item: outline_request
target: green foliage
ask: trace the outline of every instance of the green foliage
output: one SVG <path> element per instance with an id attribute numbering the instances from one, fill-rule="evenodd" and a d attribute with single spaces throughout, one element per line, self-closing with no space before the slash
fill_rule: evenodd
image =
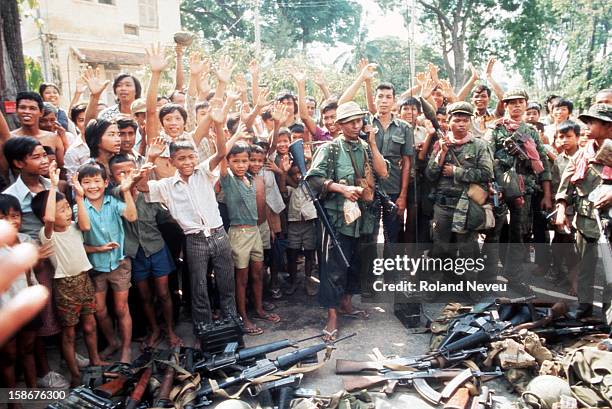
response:
<path id="1" fill-rule="evenodd" d="M 28 89 L 33 90 L 38 90 L 40 85 L 44 80 L 42 69 L 39 62 L 35 60 L 28 56 L 24 56 L 24 60 L 26 79 Z"/>
<path id="2" fill-rule="evenodd" d="M 253 16 L 255 11 L 255 1 L 260 1 L 260 20 L 262 28 L 262 45 L 273 51 L 276 58 L 294 56 L 299 48 L 303 52 L 308 44 L 315 42 L 333 45 L 339 42 L 351 42 L 357 33 L 360 23 L 361 5 L 355 0 L 301 0 L 297 1 L 275 0 L 258 0 L 241 2 L 237 0 L 184 0 L 181 5 L 181 19 L 184 27 L 201 35 L 205 42 L 218 50 L 229 39 L 238 38 L 252 42 L 254 38 Z"/>

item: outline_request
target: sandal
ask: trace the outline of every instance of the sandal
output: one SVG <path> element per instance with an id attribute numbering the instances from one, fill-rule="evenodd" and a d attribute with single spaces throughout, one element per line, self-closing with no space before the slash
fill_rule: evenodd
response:
<path id="1" fill-rule="evenodd" d="M 265 321 L 275 323 L 277 323 L 281 321 L 281 317 L 276 314 L 266 314 L 262 316 L 258 315 L 254 315 L 251 319 L 258 321 Z"/>
<path id="2" fill-rule="evenodd" d="M 278 299 L 282 298 L 282 294 L 281 290 L 277 288 L 278 289 L 271 289 L 270 291 L 272 300 L 273 299 Z"/>
<path id="3" fill-rule="evenodd" d="M 338 334 L 338 330 L 337 328 L 331 331 L 326 330 L 325 327 L 322 331 L 323 335 L 322 337 L 324 342 L 332 342 L 336 341 Z"/>
<path id="4" fill-rule="evenodd" d="M 341 316 L 349 318 L 359 319 L 363 320 L 367 320 L 369 319 L 369 315 L 366 310 L 354 309 L 351 313 L 345 312 L 341 312 Z"/>
<path id="5" fill-rule="evenodd" d="M 264 333 L 264 331 L 263 329 L 256 326 L 252 327 L 245 327 L 244 330 L 245 333 L 250 336 L 256 336 L 260 335 Z"/>

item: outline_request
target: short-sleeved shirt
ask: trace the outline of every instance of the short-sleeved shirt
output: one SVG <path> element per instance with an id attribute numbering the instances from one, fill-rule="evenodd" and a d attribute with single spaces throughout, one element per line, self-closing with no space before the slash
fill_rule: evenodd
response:
<path id="1" fill-rule="evenodd" d="M 136 194 L 135 201 L 138 217 L 137 221 L 131 222 L 124 219 L 125 238 L 125 242 L 124 246 L 126 255 L 135 258 L 140 246 L 147 258 L 163 249 L 165 243 L 158 228 L 157 216 L 165 212 L 165 211 L 159 203 L 151 203 L 146 201 L 144 194 Z"/>
<path id="2" fill-rule="evenodd" d="M 257 226 L 258 215 L 257 211 L 256 192 L 256 188 L 253 177 L 248 172 L 245 176 L 250 184 L 248 184 L 233 175 L 228 168 L 228 173 L 220 178 L 221 187 L 224 193 L 225 202 L 227 205 L 230 221 L 230 225 L 242 225 Z"/>
<path id="3" fill-rule="evenodd" d="M 331 134 L 328 130 L 321 128 L 317 126 L 315 134 L 313 136 L 313 140 L 316 141 L 328 141 L 333 139 L 333 138 Z"/>
<path id="4" fill-rule="evenodd" d="M 476 137 L 480 138 L 484 136 L 487 130 L 494 129 L 496 120 L 499 117 L 494 113 L 487 109 L 484 115 L 479 115 L 476 111 L 474 116 L 471 119 L 471 133 Z"/>
<path id="5" fill-rule="evenodd" d="M 303 221 L 315 219 L 317 218 L 317 214 L 316 209 L 312 201 L 302 186 L 298 186 L 298 188 L 293 188 L 289 186 L 290 196 L 287 215 L 289 222 L 298 221 Z"/>
<path id="6" fill-rule="evenodd" d="M 91 227 L 89 231 L 83 233 L 84 243 L 90 246 L 101 246 L 111 242 L 119 243 L 119 247 L 107 252 L 93 253 L 89 253 L 88 257 L 93 267 L 96 272 L 109 272 L 116 269 L 119 265 L 120 261 L 125 257 L 124 252 L 124 231 L 122 217 L 126 207 L 125 203 L 109 195 L 105 195 L 103 199 L 103 205 L 99 211 L 85 198 L 85 208 L 87 209 Z M 73 210 L 78 219 L 78 209 L 76 204 Z"/>
<path id="7" fill-rule="evenodd" d="M 71 179 L 73 175 L 77 172 L 79 167 L 84 164 L 90 161 L 91 157 L 90 150 L 87 144 L 79 137 L 68 149 L 65 154 L 64 159 L 64 166 L 66 170 L 67 174 L 68 180 L 71 184 Z"/>
<path id="8" fill-rule="evenodd" d="M 10 286 L 4 291 L 0 292 L 0 309 L 4 306 L 22 290 L 28 287 L 28 280 L 26 274 L 28 273 L 21 273 L 12 281 Z M 17 236 L 17 242 L 21 244 L 26 243 L 33 243 L 33 241 L 28 234 L 18 233 Z M 0 249 L 0 255 L 4 255 L 11 250 L 9 249 L 11 248 L 2 246 Z M 31 278 L 35 280 L 34 274 L 31 270 L 29 273 Z M 38 284 L 33 282 L 32 284 Z"/>
<path id="9" fill-rule="evenodd" d="M 62 232 L 53 231 L 50 238 L 46 238 L 44 231 L 44 227 L 40 230 L 39 237 L 42 244 L 52 243 L 54 253 L 50 258 L 55 270 L 54 278 L 56 279 L 75 276 L 92 268 L 83 244 L 84 241 L 82 233 L 78 228 L 76 222 L 72 222 L 66 231 Z"/>
<path id="10" fill-rule="evenodd" d="M 407 123 L 397 118 L 393 117 L 387 128 L 385 130 L 377 116 L 373 121 L 373 126 L 377 127 L 376 142 L 378 148 L 383 157 L 390 162 L 388 178 L 381 181 L 382 189 L 389 194 L 398 194 L 401 189 L 401 166 L 402 158 L 406 156 L 412 156 L 414 152 L 414 139 L 412 127 Z"/>
<path id="11" fill-rule="evenodd" d="M 182 179 L 178 171 L 171 177 L 148 182 L 149 192 L 147 200 L 151 202 L 160 202 L 168 208 L 172 216 L 182 228 L 185 234 L 194 234 L 202 232 L 207 236 L 211 235 L 210 231 L 223 225 L 214 191 L 214 185 L 218 179 L 218 173 L 210 171 L 210 158 L 197 166 L 187 182 Z"/>
<path id="12" fill-rule="evenodd" d="M 38 241 L 38 236 L 42 223 L 38 217 L 32 212 L 31 203 L 36 194 L 30 191 L 21 178 L 21 176 L 19 176 L 12 185 L 5 189 L 3 193 L 11 195 L 17 198 L 20 203 L 22 211 L 22 224 L 20 232 L 26 234 L 36 241 Z M 39 179 L 44 188 L 48 190 L 51 186 L 50 180 L 41 176 Z"/>

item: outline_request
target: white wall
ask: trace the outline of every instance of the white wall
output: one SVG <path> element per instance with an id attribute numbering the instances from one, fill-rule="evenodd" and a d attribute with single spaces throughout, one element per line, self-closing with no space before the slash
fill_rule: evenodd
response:
<path id="1" fill-rule="evenodd" d="M 76 49 L 80 48 L 138 53 L 143 53 L 144 47 L 152 43 L 173 44 L 172 34 L 180 30 L 180 0 L 157 0 L 158 28 L 146 28 L 139 25 L 139 0 L 114 0 L 115 5 L 98 4 L 98 0 L 38 0 L 40 17 L 43 22 L 43 32 L 56 36 L 55 42 L 60 70 L 63 103 L 68 104 L 70 98 L 69 91 L 74 85 L 79 72 L 79 62 L 70 50 L 71 47 Z M 33 18 L 23 17 L 21 30 L 24 48 L 24 54 L 40 60 L 42 55 L 42 47 L 38 28 L 34 22 Z M 140 27 L 138 36 L 124 34 L 124 23 Z M 31 13 L 36 16 L 38 11 L 32 9 Z"/>

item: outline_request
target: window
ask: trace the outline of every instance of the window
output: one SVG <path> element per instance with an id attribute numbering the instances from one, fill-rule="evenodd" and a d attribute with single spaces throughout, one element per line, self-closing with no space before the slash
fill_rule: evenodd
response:
<path id="1" fill-rule="evenodd" d="M 115 4 L 115 0 L 98 0 L 98 3 L 102 4 L 113 5 Z"/>
<path id="2" fill-rule="evenodd" d="M 139 0 L 140 25 L 144 27 L 149 27 L 158 28 L 158 21 L 157 0 Z"/>
<path id="3" fill-rule="evenodd" d="M 131 24 L 124 24 L 124 33 L 130 35 L 138 36 L 139 34 L 138 26 Z"/>

